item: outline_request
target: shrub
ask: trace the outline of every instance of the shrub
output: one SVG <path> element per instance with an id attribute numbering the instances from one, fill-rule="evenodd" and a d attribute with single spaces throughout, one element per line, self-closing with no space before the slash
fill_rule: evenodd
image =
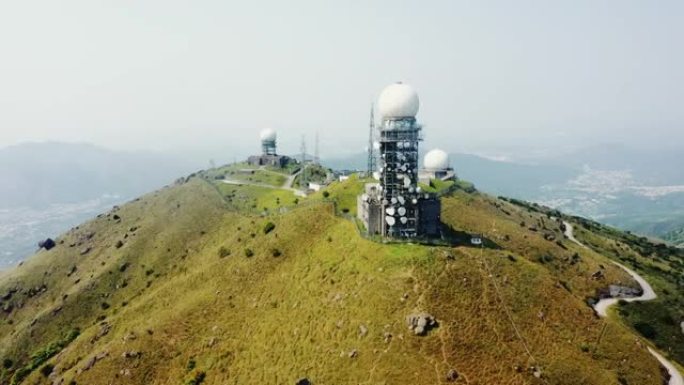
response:
<path id="1" fill-rule="evenodd" d="M 194 377 L 187 382 L 187 385 L 199 385 L 203 383 L 205 379 L 206 375 L 206 373 L 202 371 L 195 373 Z"/>
<path id="2" fill-rule="evenodd" d="M 250 248 L 246 248 L 244 251 L 246 257 L 251 257 L 255 254 L 254 253 Z"/>
<path id="3" fill-rule="evenodd" d="M 657 336 L 657 332 L 656 331 L 650 324 L 642 322 L 637 322 L 639 323 L 634 324 L 635 329 L 646 338 L 651 339 L 655 338 Z"/>
<path id="4" fill-rule="evenodd" d="M 3 361 L 3 368 L 8 369 L 12 367 L 14 363 L 13 362 L 12 360 L 8 358 L 4 358 Z"/>
<path id="5" fill-rule="evenodd" d="M 281 251 L 279 249 L 275 248 L 274 248 L 270 251 L 272 252 L 272 256 L 274 257 L 278 257 L 282 255 Z"/>
<path id="6" fill-rule="evenodd" d="M 41 366 L 40 372 L 44 377 L 48 377 L 53 371 L 54 369 L 54 365 L 50 364 L 47 364 L 42 367 Z"/>
<path id="7" fill-rule="evenodd" d="M 269 221 L 264 226 L 263 230 L 264 234 L 267 234 L 274 230 L 276 226 L 274 223 Z"/>
<path id="8" fill-rule="evenodd" d="M 329 193 L 328 191 L 324 191 L 322 194 L 324 198 L 328 198 L 330 194 Z"/>
<path id="9" fill-rule="evenodd" d="M 232 252 L 225 247 L 226 246 L 221 246 L 218 251 L 218 254 L 219 258 L 224 258 L 230 255 L 231 253 Z"/>
<path id="10" fill-rule="evenodd" d="M 186 368 L 188 372 L 193 370 L 196 366 L 196 361 L 194 359 L 190 359 L 187 364 Z"/>

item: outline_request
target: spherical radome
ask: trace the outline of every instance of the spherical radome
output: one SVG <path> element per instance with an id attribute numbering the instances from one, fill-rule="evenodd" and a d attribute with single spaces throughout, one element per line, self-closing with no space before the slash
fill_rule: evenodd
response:
<path id="1" fill-rule="evenodd" d="M 396 118 L 415 117 L 419 109 L 419 99 L 415 90 L 409 85 L 401 83 L 395 83 L 386 87 L 381 93 L 378 100 L 378 108 L 380 116 L 384 119 Z"/>
<path id="2" fill-rule="evenodd" d="M 449 168 L 449 163 L 448 154 L 444 151 L 440 149 L 433 149 L 427 153 L 424 157 L 424 168 L 432 170 L 441 170 Z"/>
<path id="3" fill-rule="evenodd" d="M 265 128 L 267 129 L 263 129 L 260 133 L 260 140 L 263 141 L 275 141 L 276 139 L 276 131 L 270 128 Z"/>

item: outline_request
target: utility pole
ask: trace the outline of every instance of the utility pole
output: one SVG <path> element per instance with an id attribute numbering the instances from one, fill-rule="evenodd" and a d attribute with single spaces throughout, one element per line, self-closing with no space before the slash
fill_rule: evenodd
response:
<path id="1" fill-rule="evenodd" d="M 375 105 L 371 104 L 370 117 L 369 132 L 368 151 L 367 176 L 371 178 L 376 168 L 376 163 L 374 147 L 374 132 L 375 128 L 374 111 L 374 106 Z"/>
<path id="2" fill-rule="evenodd" d="M 315 143 L 314 162 L 316 165 L 320 164 L 319 151 L 319 135 L 318 131 L 316 131 L 315 138 Z"/>
<path id="3" fill-rule="evenodd" d="M 307 180 L 306 175 L 306 144 L 305 135 L 302 135 L 301 148 L 300 147 L 301 153 L 301 159 L 302 167 L 300 179 L 300 187 L 306 191 L 308 188 Z"/>

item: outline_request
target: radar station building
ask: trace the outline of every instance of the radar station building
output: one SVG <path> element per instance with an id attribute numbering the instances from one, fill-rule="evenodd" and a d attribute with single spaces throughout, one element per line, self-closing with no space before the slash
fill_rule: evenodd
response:
<path id="1" fill-rule="evenodd" d="M 253 166 L 267 166 L 283 168 L 290 162 L 291 158 L 287 156 L 278 155 L 276 151 L 276 143 L 277 135 L 275 130 L 267 128 L 260 132 L 260 139 L 262 152 L 261 155 L 253 155 L 248 158 L 248 163 Z"/>
<path id="2" fill-rule="evenodd" d="M 369 149 L 369 158 L 374 156 L 373 151 L 377 149 L 378 155 L 373 163 L 377 165 L 377 170 L 372 174 L 379 182 L 366 184 L 364 193 L 357 198 L 357 215 L 364 224 L 369 234 L 395 238 L 433 237 L 440 235 L 440 201 L 435 195 L 426 193 L 418 186 L 418 151 L 422 128 L 415 118 L 419 108 L 418 95 L 412 87 L 406 84 L 396 83 L 385 88 L 380 95 L 377 104 L 381 120 L 377 132 L 370 131 L 377 136 L 377 140 Z"/>
<path id="3" fill-rule="evenodd" d="M 444 181 L 455 180 L 456 176 L 454 170 L 450 167 L 448 155 L 446 152 L 440 149 L 434 149 L 425 154 L 423 161 L 423 167 L 419 172 L 419 182 L 425 184 L 429 185 L 431 180 L 436 179 Z"/>

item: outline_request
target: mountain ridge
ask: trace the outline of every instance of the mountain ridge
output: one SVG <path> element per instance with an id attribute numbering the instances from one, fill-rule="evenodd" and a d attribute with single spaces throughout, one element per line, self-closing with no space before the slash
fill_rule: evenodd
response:
<path id="1" fill-rule="evenodd" d="M 18 383 L 58 381 L 82 383 L 293 383 L 304 377 L 313 383 L 406 383 L 615 384 L 660 384 L 660 366 L 645 348 L 633 344 L 633 333 L 612 321 L 599 320 L 585 301 L 609 283 L 637 284 L 604 255 L 566 242 L 557 212 L 521 201 L 496 199 L 481 193 L 457 189 L 443 197 L 443 223 L 455 232 L 485 234 L 497 247 L 479 248 L 463 243 L 450 247 L 413 244 L 381 244 L 360 237 L 355 224 L 344 216 L 355 214 L 355 199 L 363 184 L 355 176 L 307 198 L 295 197 L 290 191 L 224 183 L 231 167 L 201 172 L 107 212 L 57 238 L 57 247 L 27 260 L 21 267 L 0 276 L 0 294 L 13 292 L 3 306 L 12 305 L 11 311 L 0 313 L 0 358 L 12 361 L 0 374 L 0 381 L 10 381 L 21 367 L 28 371 Z M 584 219 L 567 217 L 578 225 L 576 236 L 597 250 L 643 246 L 628 236 Z M 439 324 L 424 336 L 414 336 L 406 329 L 405 318 L 418 312 L 429 312 Z M 659 277 L 657 268 L 680 268 L 675 259 L 652 262 L 634 251 L 629 262 Z M 667 277 L 656 282 L 656 291 L 667 287 L 666 303 L 682 300 Z M 76 327 L 79 335 L 62 346 L 55 341 L 66 341 Z M 649 305 L 662 311 L 662 302 Z M 600 270 L 601 280 L 590 277 Z"/>

